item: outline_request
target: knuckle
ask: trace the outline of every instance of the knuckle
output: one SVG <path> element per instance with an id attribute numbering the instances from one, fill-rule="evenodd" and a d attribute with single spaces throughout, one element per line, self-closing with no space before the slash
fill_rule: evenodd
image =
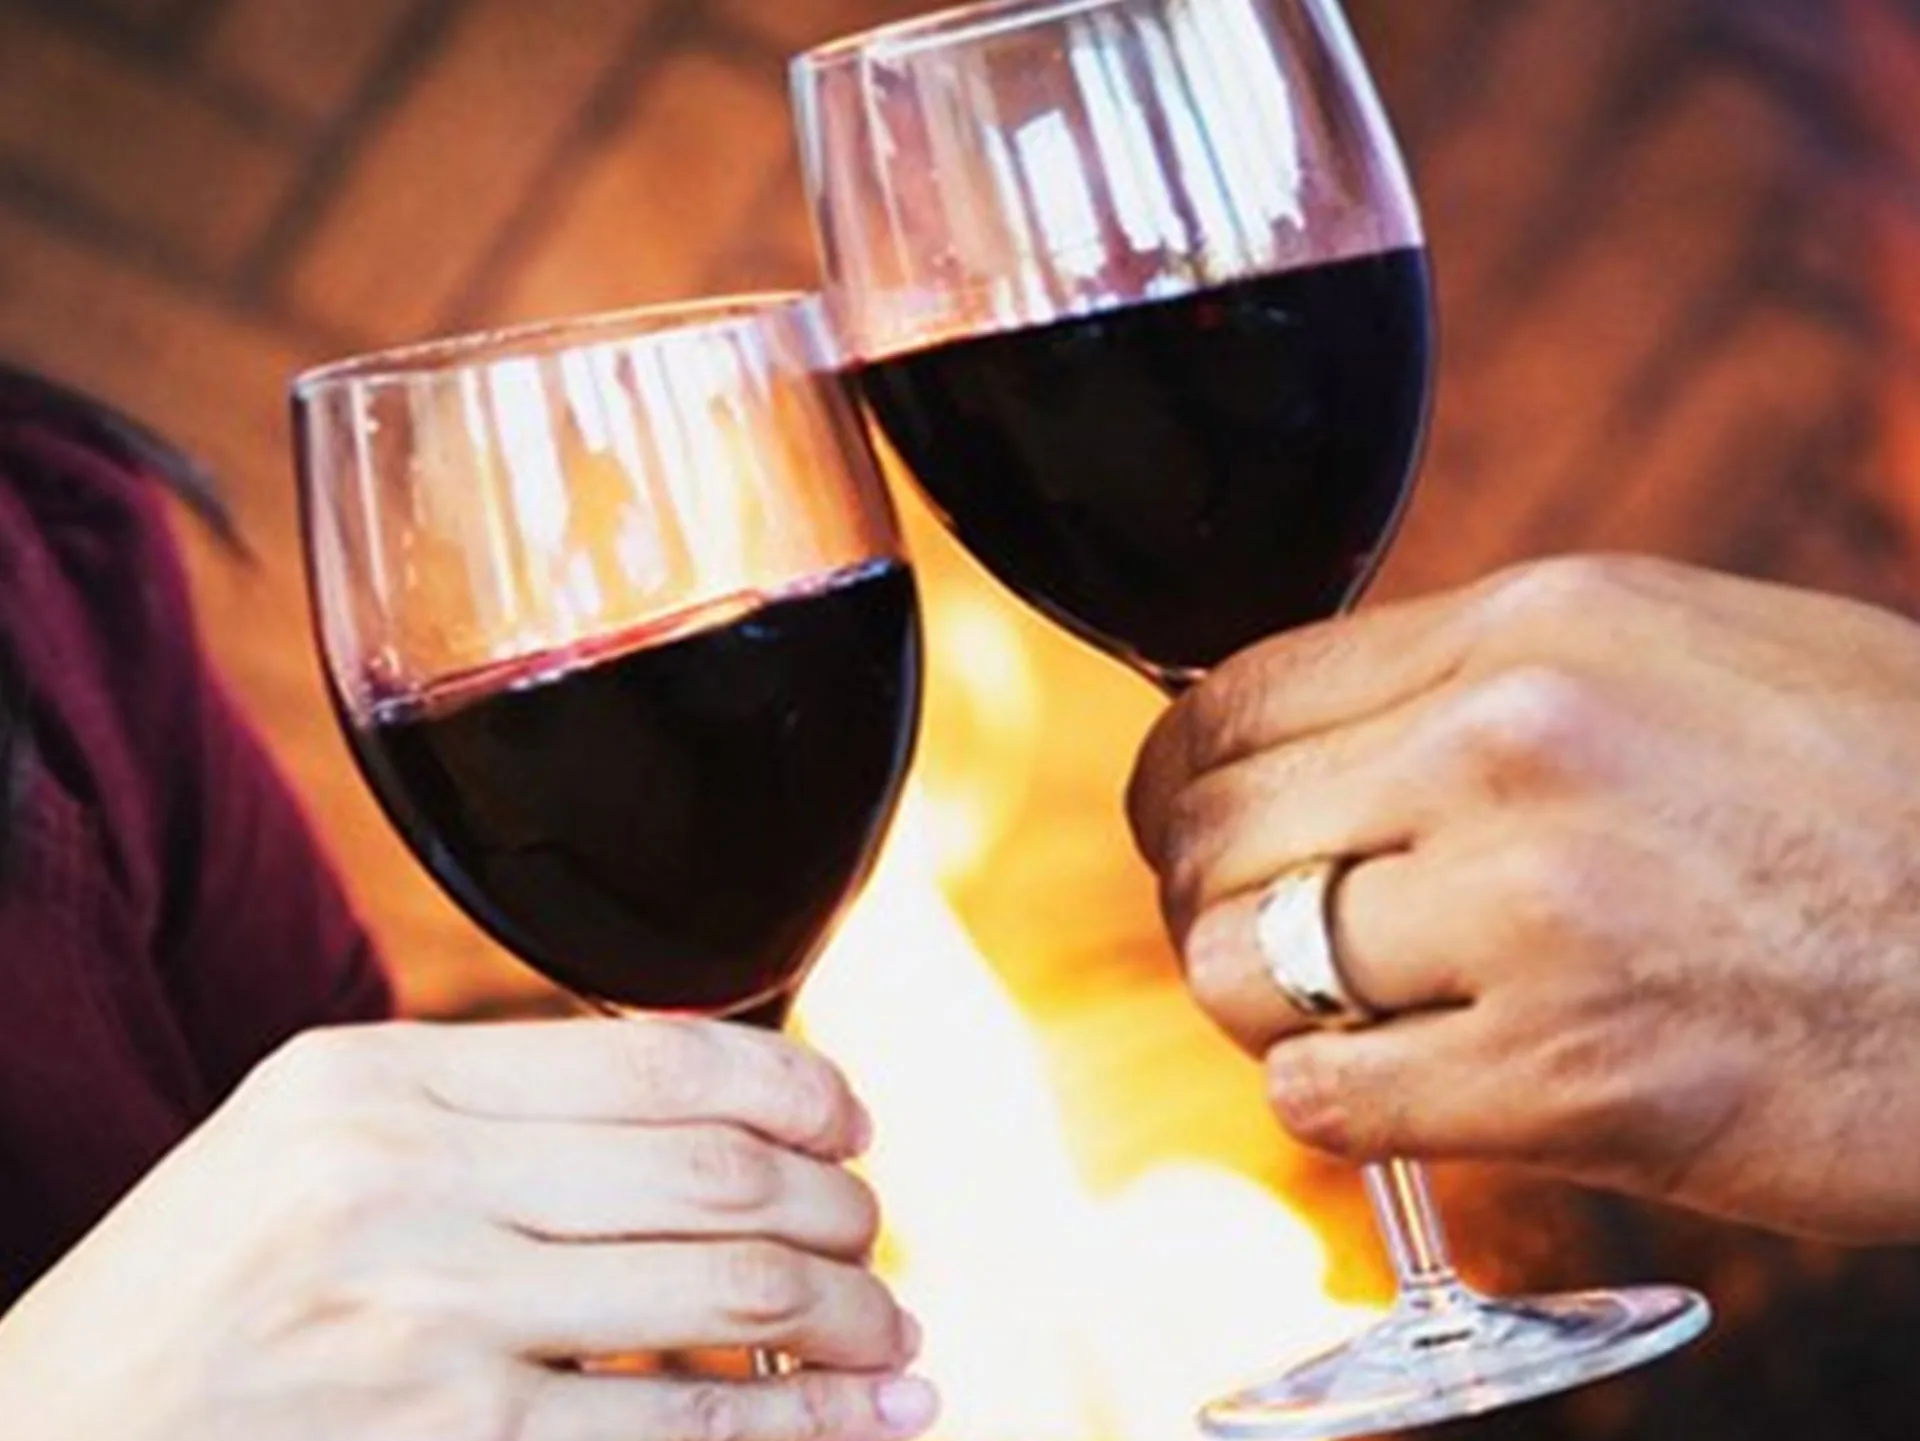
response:
<path id="1" fill-rule="evenodd" d="M 1185 787 L 1167 803 L 1166 825 L 1158 868 L 1163 877 L 1193 884 L 1203 878 L 1208 848 L 1204 841 L 1212 834 L 1216 808 L 1210 788 L 1200 782 Z"/>
<path id="2" fill-rule="evenodd" d="M 815 1374 L 802 1374 L 792 1389 L 793 1413 L 787 1441 L 827 1441 L 856 1430 L 864 1416 L 849 1403 L 848 1388 L 831 1378 Z"/>
<path id="3" fill-rule="evenodd" d="M 717 1298 L 728 1317 L 758 1331 L 781 1331 L 791 1327 L 810 1307 L 813 1300 L 812 1281 L 806 1261 L 797 1253 L 773 1242 L 754 1241 L 729 1244 L 715 1251 Z"/>
<path id="4" fill-rule="evenodd" d="M 484 1307 L 478 1286 L 451 1271 L 416 1265 L 359 1276 L 334 1287 L 329 1309 L 353 1318 L 369 1353 L 384 1358 L 385 1364 L 428 1375 L 435 1362 L 471 1351 L 477 1319 Z M 497 1408 L 499 1397 L 487 1397 L 489 1411 Z"/>
<path id="5" fill-rule="evenodd" d="M 868 1254 L 878 1245 L 883 1223 L 882 1207 L 874 1187 L 863 1178 L 844 1172 L 849 1184 L 847 1190 L 848 1217 L 846 1231 L 848 1249 L 862 1254 Z"/>
<path id="6" fill-rule="evenodd" d="M 1494 577 L 1486 592 L 1487 603 L 1497 618 L 1522 624 L 1589 621 L 1636 589 L 1634 558 L 1619 555 L 1579 554 L 1547 558 L 1511 568 Z"/>
<path id="7" fill-rule="evenodd" d="M 883 1223 L 882 1208 L 875 1189 L 866 1179 L 844 1167 L 834 1166 L 826 1173 L 824 1198 L 819 1201 L 818 1220 L 805 1223 L 814 1232 L 813 1249 L 844 1258 L 870 1259 L 879 1242 Z M 801 1165 L 826 1167 L 824 1162 L 804 1161 Z"/>
<path id="8" fill-rule="evenodd" d="M 709 1090 L 718 1061 L 718 1047 L 704 1023 L 663 1017 L 625 1019 L 618 1023 L 615 1033 L 622 1037 L 621 1058 L 640 1105 L 647 1113 L 665 1116 L 687 1114 L 697 1109 L 699 1098 Z"/>
<path id="9" fill-rule="evenodd" d="M 1257 654 L 1227 661 L 1188 698 L 1183 737 L 1191 768 L 1196 775 L 1238 757 L 1251 747 L 1259 733 L 1264 691 L 1262 669 Z"/>
<path id="10" fill-rule="evenodd" d="M 1284 1119 L 1288 1132 L 1301 1144 L 1330 1156 L 1350 1160 L 1357 1159 L 1360 1152 L 1358 1135 L 1352 1123 L 1351 1113 L 1334 1098 L 1328 1098 L 1324 1103 L 1306 1112 Z"/>
<path id="11" fill-rule="evenodd" d="M 1529 836 L 1524 844 L 1509 848 L 1494 874 L 1500 895 L 1503 925 L 1513 930 L 1521 946 L 1550 946 L 1570 959 L 1592 959 L 1596 948 L 1622 916 L 1610 902 L 1614 861 L 1606 838 L 1562 829 Z"/>
<path id="12" fill-rule="evenodd" d="M 1187 776 L 1198 777 L 1258 750 L 1271 729 L 1274 702 L 1286 689 L 1292 671 L 1300 665 L 1302 650 L 1311 644 L 1301 633 L 1286 633 L 1228 657 L 1178 703 L 1170 717 L 1168 749 Z"/>
<path id="13" fill-rule="evenodd" d="M 1243 963 L 1226 907 L 1216 907 L 1202 913 L 1189 932 L 1182 952 L 1187 988 L 1199 1008 L 1218 1024 L 1227 1025 L 1233 1020 L 1242 998 L 1240 979 Z"/>
<path id="14" fill-rule="evenodd" d="M 1608 707 L 1592 684 L 1561 669 L 1544 665 L 1529 665 L 1508 670 L 1466 691 L 1442 716 L 1442 745 L 1462 760 L 1467 770 L 1495 794 L 1567 779 L 1582 770 L 1608 720 Z"/>
<path id="15" fill-rule="evenodd" d="M 830 1339 L 848 1362 L 872 1369 L 897 1364 L 903 1359 L 904 1336 L 902 1311 L 889 1288 L 869 1271 L 838 1267 L 827 1279 L 834 1292 L 831 1304 L 822 1305 L 823 1321 L 831 1317 L 831 1324 L 818 1327 L 816 1341 L 824 1344 Z"/>
<path id="16" fill-rule="evenodd" d="M 795 1044 L 782 1042 L 773 1049 L 776 1058 L 775 1095 L 779 1113 L 795 1137 L 807 1144 L 827 1148 L 850 1127 L 854 1105 L 851 1091 L 841 1074 L 820 1056 Z"/>
<path id="17" fill-rule="evenodd" d="M 695 1129 L 685 1137 L 681 1163 L 694 1188 L 698 1200 L 714 1209 L 724 1211 L 755 1211 L 772 1204 L 781 1188 L 779 1160 L 770 1147 L 741 1131 L 723 1126 Z"/>
<path id="18" fill-rule="evenodd" d="M 1337 1064 L 1312 1049 L 1298 1047 L 1277 1051 L 1269 1065 L 1268 1090 L 1270 1103 L 1285 1129 L 1303 1144 L 1334 1156 L 1351 1159 L 1363 1153 L 1365 1140 L 1350 1090 Z"/>
<path id="19" fill-rule="evenodd" d="M 1232 807 L 1224 802 L 1217 787 L 1201 784 L 1190 786 L 1171 804 L 1169 824 L 1158 867 L 1162 908 L 1175 936 L 1181 935 L 1220 888 L 1228 855 L 1222 843 L 1239 837 Z"/>
<path id="20" fill-rule="evenodd" d="M 352 1027 L 311 1030 L 295 1037 L 263 1063 L 248 1089 L 277 1103 L 299 1107 L 363 1099 L 385 1089 L 387 1079 L 380 1055 L 382 1027 Z"/>
<path id="21" fill-rule="evenodd" d="M 1534 1125 L 1524 1128 L 1520 1139 L 1529 1159 L 1565 1163 L 1596 1160 L 1633 1149 L 1631 1140 L 1643 1130 L 1649 1107 L 1633 1065 L 1631 1049 L 1608 1027 L 1568 1024 L 1537 1041 L 1530 1069 L 1537 1083 Z"/>
<path id="22" fill-rule="evenodd" d="M 1185 712 L 1177 706 L 1156 723 L 1142 747 L 1126 785 L 1124 807 L 1137 850 L 1150 866 L 1155 864 L 1169 824 L 1168 807 L 1177 791 L 1181 780 L 1178 758 L 1187 749 L 1180 731 Z"/>
<path id="23" fill-rule="evenodd" d="M 292 1189 L 303 1224 L 312 1232 L 322 1234 L 350 1231 L 413 1204 L 425 1196 L 420 1138 L 383 1117 L 354 1114 L 309 1129 L 289 1143 L 282 1158 L 281 1182 Z"/>
<path id="24" fill-rule="evenodd" d="M 664 1430 L 665 1435 L 689 1441 L 753 1441 L 757 1433 L 750 1402 L 742 1389 L 721 1383 L 703 1382 L 686 1386 L 679 1393 L 678 1416 L 671 1418 Z"/>
<path id="25" fill-rule="evenodd" d="M 1183 951 L 1189 947 L 1193 930 L 1204 913 L 1203 900 L 1205 889 L 1203 878 L 1204 872 L 1198 865 L 1183 862 L 1172 867 L 1162 876 L 1158 889 L 1158 905 L 1167 933 Z"/>

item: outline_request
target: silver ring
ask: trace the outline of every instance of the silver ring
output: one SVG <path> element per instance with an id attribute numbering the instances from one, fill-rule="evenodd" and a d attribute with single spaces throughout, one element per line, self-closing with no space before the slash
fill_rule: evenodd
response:
<path id="1" fill-rule="evenodd" d="M 1332 895 L 1338 881 L 1353 863 L 1350 859 L 1322 858 L 1293 865 L 1270 883 L 1256 910 L 1255 942 L 1270 979 L 1292 1007 L 1323 1027 L 1357 1026 L 1373 1019 L 1371 1012 L 1352 995 L 1342 977 L 1333 934 Z"/>

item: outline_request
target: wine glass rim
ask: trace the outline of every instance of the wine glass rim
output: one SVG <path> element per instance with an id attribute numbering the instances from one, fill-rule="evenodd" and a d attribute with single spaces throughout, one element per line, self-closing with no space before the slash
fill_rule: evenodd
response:
<path id="1" fill-rule="evenodd" d="M 545 356 L 565 349 L 588 348 L 740 329 L 785 312 L 806 316 L 816 311 L 821 298 L 815 292 L 770 290 L 687 301 L 672 301 L 627 308 L 554 317 L 447 335 L 374 350 L 321 364 L 298 373 L 291 386 L 297 398 L 339 383 L 382 384 L 488 365 L 520 356 Z"/>
<path id="2" fill-rule="evenodd" d="M 821 70 L 845 60 L 871 54 L 902 54 L 980 39 L 1010 30 L 1037 25 L 1123 4 L 1129 0 L 977 0 L 928 13 L 882 24 L 825 41 L 798 54 L 792 63 L 796 73 Z"/>

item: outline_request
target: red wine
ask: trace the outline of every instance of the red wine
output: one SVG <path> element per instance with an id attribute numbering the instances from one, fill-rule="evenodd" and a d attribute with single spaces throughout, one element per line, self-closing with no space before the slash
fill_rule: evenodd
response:
<path id="1" fill-rule="evenodd" d="M 1188 678 L 1268 633 L 1334 614 L 1368 582 L 1403 506 L 1425 425 L 1433 355 L 1426 253 L 1405 249 L 1265 277 L 1046 326 L 982 335 L 860 365 L 854 377 L 872 416 L 958 539 L 1006 584 L 1059 623 L 1167 680 Z"/>
<path id="2" fill-rule="evenodd" d="M 921 647 L 914 582 L 905 566 L 885 562 L 761 602 L 703 629 L 650 630 L 586 650 L 539 655 L 375 705 L 371 723 L 348 728 L 362 769 L 408 843 L 470 914 L 524 960 L 581 996 L 628 1007 L 728 1014 L 763 1003 L 792 988 L 871 866 L 907 771 L 919 716 Z"/>

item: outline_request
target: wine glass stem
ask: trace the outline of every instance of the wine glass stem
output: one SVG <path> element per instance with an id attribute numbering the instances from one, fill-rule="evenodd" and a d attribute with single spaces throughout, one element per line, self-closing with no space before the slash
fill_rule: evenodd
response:
<path id="1" fill-rule="evenodd" d="M 1403 1305 L 1413 1304 L 1426 1309 L 1438 1309 L 1468 1299 L 1453 1265 L 1424 1167 L 1414 1162 L 1396 1159 L 1366 1167 L 1363 1173 L 1367 1193 L 1379 1228 L 1386 1242 Z"/>

